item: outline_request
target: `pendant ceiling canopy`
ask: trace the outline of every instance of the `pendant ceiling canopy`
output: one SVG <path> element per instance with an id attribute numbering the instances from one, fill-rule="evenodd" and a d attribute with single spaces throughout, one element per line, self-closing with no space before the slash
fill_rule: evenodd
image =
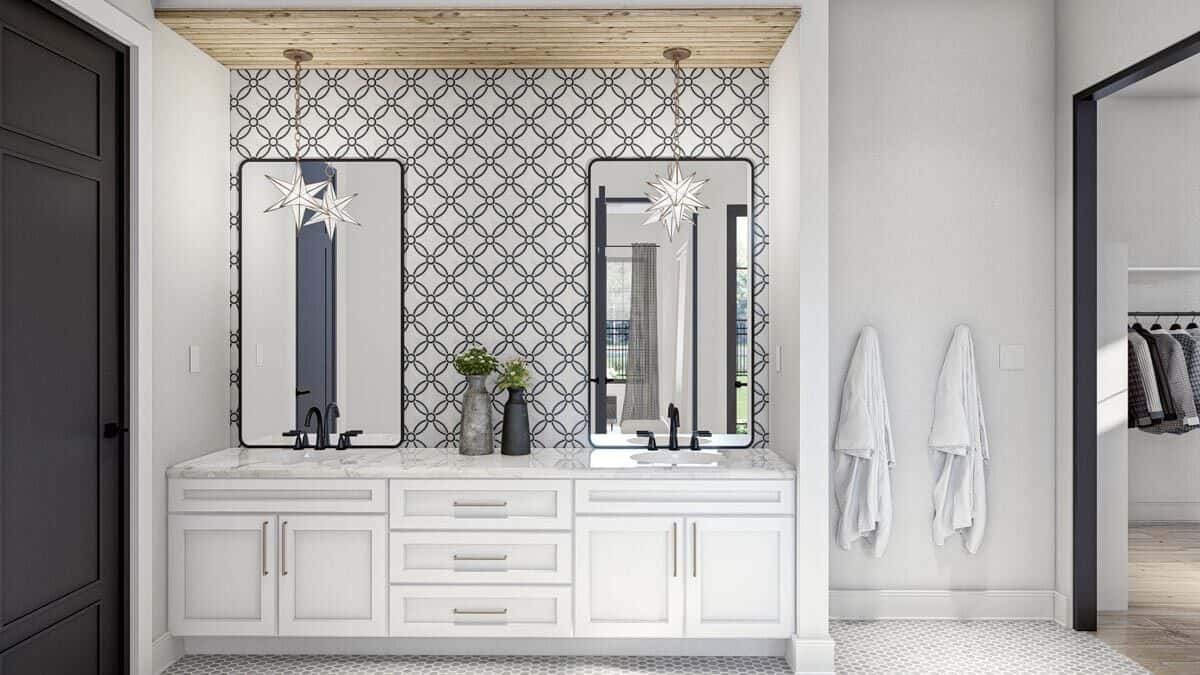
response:
<path id="1" fill-rule="evenodd" d="M 395 10 L 158 10 L 157 18 L 226 66 L 233 68 L 281 68 L 280 51 L 301 44 L 316 55 L 310 65 L 317 68 L 575 68 L 664 67 L 663 48 L 684 43 L 692 50 L 689 67 L 764 67 L 770 64 L 800 16 L 799 8 L 749 7 L 603 10 L 591 9 L 519 10 L 515 9 Z"/>

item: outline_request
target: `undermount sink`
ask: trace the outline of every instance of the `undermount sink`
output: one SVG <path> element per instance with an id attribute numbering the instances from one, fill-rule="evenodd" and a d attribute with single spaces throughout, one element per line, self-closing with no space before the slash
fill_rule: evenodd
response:
<path id="1" fill-rule="evenodd" d="M 640 464 L 689 465 L 715 465 L 721 460 L 721 454 L 716 452 L 695 452 L 686 450 L 676 451 L 659 450 L 661 451 L 648 451 L 632 455 L 630 459 Z"/>
<path id="2" fill-rule="evenodd" d="M 649 438 L 634 436 L 625 439 L 628 444 L 645 446 Z M 686 433 L 679 433 L 678 440 L 680 446 L 686 448 L 691 439 L 691 435 Z M 663 434 L 654 437 L 657 444 L 661 447 L 666 447 L 669 442 L 669 435 Z M 712 443 L 712 439 L 708 437 L 699 437 L 700 446 Z"/>

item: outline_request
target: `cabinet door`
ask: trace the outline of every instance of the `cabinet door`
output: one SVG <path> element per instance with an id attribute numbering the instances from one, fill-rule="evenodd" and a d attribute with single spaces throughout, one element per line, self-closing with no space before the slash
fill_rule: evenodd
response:
<path id="1" fill-rule="evenodd" d="M 265 515 L 170 515 L 168 528 L 169 608 L 169 631 L 178 636 L 229 635 L 274 635 L 276 631 L 276 516 Z"/>
<path id="2" fill-rule="evenodd" d="M 576 518 L 575 635 L 583 637 L 678 637 L 683 635 L 683 558 L 684 521 L 680 518 L 651 516 L 633 517 L 592 516 Z"/>
<path id="3" fill-rule="evenodd" d="M 689 637 L 788 637 L 794 630 L 794 523 L 791 517 L 701 517 L 687 519 L 687 601 L 686 632 Z"/>
<path id="4" fill-rule="evenodd" d="M 385 573 L 386 515 L 280 515 L 279 520 L 280 537 L 279 592 L 279 635 L 286 636 L 373 636 L 386 634 L 386 603 L 387 593 Z"/>

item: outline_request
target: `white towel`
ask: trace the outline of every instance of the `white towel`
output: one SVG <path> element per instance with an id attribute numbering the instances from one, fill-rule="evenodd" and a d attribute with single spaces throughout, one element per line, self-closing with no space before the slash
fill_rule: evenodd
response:
<path id="1" fill-rule="evenodd" d="M 844 382 L 839 419 L 834 447 L 838 457 L 834 475 L 836 496 L 840 510 L 835 541 L 844 549 L 848 549 L 855 540 L 863 538 L 872 544 L 874 557 L 882 556 L 888 544 L 892 522 L 892 500 L 891 467 L 896 463 L 877 332 L 871 327 L 865 327 L 861 333 Z"/>
<path id="2" fill-rule="evenodd" d="M 983 408 L 979 390 L 972 338 L 968 326 L 960 325 L 956 329 L 939 376 L 935 396 L 933 421 L 929 441 L 930 450 L 942 453 L 943 461 L 933 494 L 934 505 L 933 536 L 936 545 L 943 545 L 946 539 L 958 532 L 962 532 L 965 549 L 972 554 L 977 552 L 982 541 L 986 524 L 986 489 L 985 462 L 990 459 Z"/>

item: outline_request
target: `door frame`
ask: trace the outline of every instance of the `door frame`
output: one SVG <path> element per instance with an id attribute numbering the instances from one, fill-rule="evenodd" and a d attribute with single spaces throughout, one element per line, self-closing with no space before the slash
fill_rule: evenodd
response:
<path id="1" fill-rule="evenodd" d="M 1075 94 L 1073 104 L 1073 366 L 1073 466 L 1072 523 L 1073 581 L 1072 585 L 1073 625 L 1076 630 L 1096 631 L 1097 623 L 1097 422 L 1098 272 L 1098 104 L 1100 100 L 1161 71 L 1200 53 L 1199 31 Z"/>
<path id="2" fill-rule="evenodd" d="M 124 135 L 125 169 L 123 178 L 126 189 L 124 235 L 126 254 L 124 266 L 127 289 L 125 302 L 127 359 L 126 366 L 127 411 L 126 460 L 127 547 L 126 580 L 127 605 L 128 671 L 134 675 L 148 675 L 153 672 L 152 653 L 153 516 L 152 433 L 152 211 L 151 194 L 152 46 L 152 30 L 104 0 L 38 0 L 59 7 L 127 49 L 124 95 L 127 104 Z"/>

